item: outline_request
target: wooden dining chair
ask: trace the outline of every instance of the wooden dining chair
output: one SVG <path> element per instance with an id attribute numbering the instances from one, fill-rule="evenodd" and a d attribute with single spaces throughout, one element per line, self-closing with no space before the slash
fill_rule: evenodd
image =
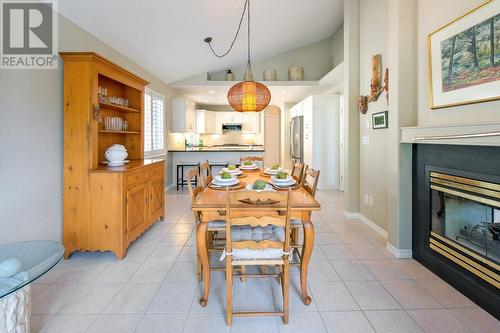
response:
<path id="1" fill-rule="evenodd" d="M 240 165 L 244 163 L 242 162 L 249 161 L 256 162 L 260 162 L 262 168 L 264 162 L 263 157 L 255 156 L 247 156 L 245 157 L 241 157 L 240 160 Z"/>
<path id="2" fill-rule="evenodd" d="M 228 191 L 226 232 L 226 247 L 222 259 L 225 255 L 226 261 L 226 317 L 227 325 L 231 326 L 233 316 L 247 317 L 252 316 L 266 316 L 275 315 L 283 317 L 284 324 L 288 324 L 289 318 L 289 265 L 290 243 L 290 190 L 286 192 L 262 192 L 258 193 L 253 191 L 233 192 Z M 244 274 L 247 278 L 258 277 L 279 277 L 281 282 L 283 298 L 283 307 L 281 311 L 269 312 L 234 312 L 232 303 L 233 281 L 233 267 L 238 266 L 280 266 L 279 274 Z"/>
<path id="3" fill-rule="evenodd" d="M 304 173 L 304 163 L 295 161 L 294 163 L 293 161 L 293 167 L 291 175 L 299 184 L 303 181 L 302 180 Z"/>
<path id="4" fill-rule="evenodd" d="M 214 240 L 216 232 L 224 232 L 226 224 L 224 220 L 214 220 L 208 222 L 208 229 L 207 244 L 209 252 L 222 251 L 224 244 L 216 246 L 214 246 Z M 196 187 L 193 186 L 193 182 L 196 177 L 199 179 L 199 170 L 196 168 L 194 168 L 189 171 L 187 176 L 188 184 L 187 184 L 190 197 L 191 197 L 191 203 L 193 203 L 199 194 L 204 190 L 202 186 L 198 183 Z M 202 281 L 202 276 L 201 262 L 197 255 L 197 268 L 198 280 Z M 201 219 L 200 212 L 193 212 L 196 223 L 201 223 Z M 217 238 L 217 241 L 223 240 L 225 239 Z M 213 270 L 217 270 L 215 266 Z"/>
<path id="5" fill-rule="evenodd" d="M 213 179 L 212 175 L 211 166 L 208 160 L 199 164 L 200 173 L 199 180 L 200 185 L 204 188 L 208 187 L 208 185 Z"/>
<path id="6" fill-rule="evenodd" d="M 302 179 L 301 186 L 314 198 L 317 190 L 320 172 L 319 170 L 315 170 L 306 166 Z M 302 221 L 298 219 L 291 219 L 291 247 L 295 250 L 299 259 L 299 264 L 302 259 L 302 244 L 299 244 L 299 232 L 302 227 Z"/>

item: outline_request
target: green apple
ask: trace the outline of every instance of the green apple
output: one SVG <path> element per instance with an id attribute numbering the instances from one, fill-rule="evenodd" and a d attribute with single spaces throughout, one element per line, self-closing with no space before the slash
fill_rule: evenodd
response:
<path id="1" fill-rule="evenodd" d="M 287 179 L 288 174 L 285 172 L 281 171 L 277 173 L 276 178 L 279 179 Z"/>
<path id="2" fill-rule="evenodd" d="M 248 166 L 253 165 L 253 162 L 251 161 L 244 161 L 243 164 Z"/>
<path id="3" fill-rule="evenodd" d="M 232 178 L 232 175 L 230 173 L 226 172 L 225 172 L 223 174 L 222 172 L 221 178 L 224 179 L 228 179 Z"/>
<path id="4" fill-rule="evenodd" d="M 228 168 L 228 170 L 236 170 L 236 166 L 234 165 L 229 165 Z"/>
<path id="5" fill-rule="evenodd" d="M 273 165 L 272 165 L 271 169 L 274 170 L 278 170 L 279 168 L 279 164 L 275 164 Z"/>
<path id="6" fill-rule="evenodd" d="M 265 189 L 267 182 L 266 182 L 262 180 L 256 180 L 253 185 L 252 188 L 255 190 L 261 190 Z"/>

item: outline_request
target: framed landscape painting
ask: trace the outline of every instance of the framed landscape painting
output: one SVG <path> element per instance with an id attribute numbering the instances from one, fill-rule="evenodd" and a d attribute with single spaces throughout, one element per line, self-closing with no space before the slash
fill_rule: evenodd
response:
<path id="1" fill-rule="evenodd" d="M 428 37 L 430 84 L 430 109 L 435 109 L 500 99 L 500 0 L 490 0 L 479 7 L 432 33 Z"/>

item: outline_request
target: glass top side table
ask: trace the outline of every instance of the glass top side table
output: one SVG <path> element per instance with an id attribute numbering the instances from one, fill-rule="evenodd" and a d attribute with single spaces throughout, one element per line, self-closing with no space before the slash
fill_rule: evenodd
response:
<path id="1" fill-rule="evenodd" d="M 19 289 L 29 284 L 47 272 L 53 267 L 62 259 L 64 252 L 64 248 L 60 243 L 52 241 L 27 241 L 25 242 L 20 242 L 0 245 L 0 300 Z M 9 272 L 15 272 L 14 276 L 5 276 L 10 275 Z"/>

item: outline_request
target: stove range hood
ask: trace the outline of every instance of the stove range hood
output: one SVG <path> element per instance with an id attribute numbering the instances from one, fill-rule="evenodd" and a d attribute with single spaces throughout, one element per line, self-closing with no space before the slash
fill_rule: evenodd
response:
<path id="1" fill-rule="evenodd" d="M 242 132 L 243 127 L 242 123 L 223 123 L 222 126 L 222 131 L 223 133 L 234 132 Z"/>

